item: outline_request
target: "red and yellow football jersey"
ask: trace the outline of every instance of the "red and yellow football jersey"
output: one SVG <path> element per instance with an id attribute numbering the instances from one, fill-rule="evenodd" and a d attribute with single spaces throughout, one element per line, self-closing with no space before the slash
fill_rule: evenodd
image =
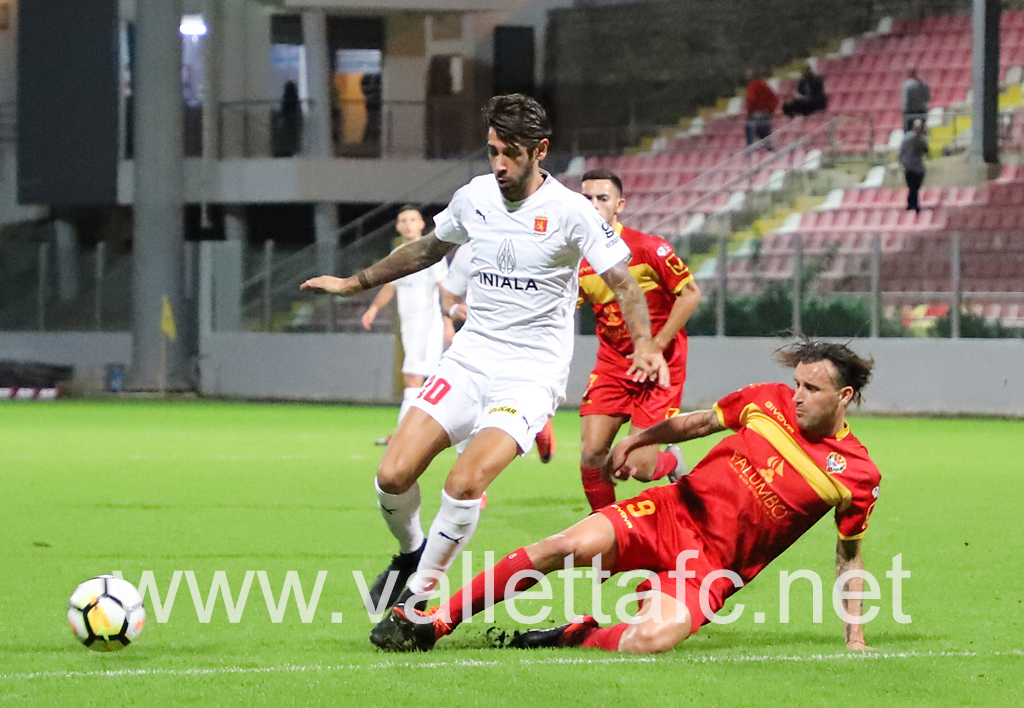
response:
<path id="1" fill-rule="evenodd" d="M 653 333 L 657 333 L 664 325 L 679 293 L 693 278 L 689 270 L 667 241 L 618 224 L 615 229 L 633 253 L 628 268 L 646 296 Z M 579 305 L 586 301 L 592 303 L 597 320 L 596 331 L 600 343 L 597 357 L 598 361 L 628 368 L 630 362 L 626 357 L 633 352 L 632 340 L 613 292 L 585 259 L 580 264 L 580 282 Z M 686 336 L 684 328 L 664 353 L 665 359 L 671 362 L 676 356 L 685 358 Z"/>
<path id="2" fill-rule="evenodd" d="M 721 567 L 733 570 L 748 582 L 832 508 L 841 539 L 862 538 L 879 493 L 880 473 L 864 448 L 847 426 L 834 437 L 818 440 L 805 439 L 798 427 L 792 389 L 783 383 L 751 385 L 721 399 L 714 407 L 722 425 L 737 432 L 721 441 L 679 484 L 680 498 L 706 543 L 705 549 Z"/>

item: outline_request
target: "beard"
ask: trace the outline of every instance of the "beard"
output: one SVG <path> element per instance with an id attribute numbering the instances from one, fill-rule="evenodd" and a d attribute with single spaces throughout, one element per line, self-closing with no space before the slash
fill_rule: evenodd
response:
<path id="1" fill-rule="evenodd" d="M 516 180 L 507 182 L 504 186 L 498 185 L 503 197 L 506 201 L 515 202 L 522 201 L 525 197 L 528 184 L 533 173 L 533 161 L 525 165 L 522 173 Z"/>

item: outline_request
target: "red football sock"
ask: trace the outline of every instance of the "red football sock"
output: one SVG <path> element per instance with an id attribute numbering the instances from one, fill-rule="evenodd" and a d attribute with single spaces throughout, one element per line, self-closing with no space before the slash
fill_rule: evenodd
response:
<path id="1" fill-rule="evenodd" d="M 594 467 L 581 467 L 581 474 L 584 491 L 593 511 L 614 503 L 616 499 L 614 487 L 602 479 L 600 468 Z"/>
<path id="2" fill-rule="evenodd" d="M 653 475 L 651 479 L 653 481 L 664 478 L 675 470 L 678 463 L 677 458 L 669 452 L 662 451 L 658 453 L 656 467 Z"/>
<path id="3" fill-rule="evenodd" d="M 507 585 L 512 575 L 520 571 L 535 569 L 524 548 L 520 548 L 499 561 L 492 569 L 479 573 L 468 585 L 461 588 L 444 604 L 440 607 L 439 612 L 447 612 L 451 619 L 448 623 L 452 629 L 463 621 L 463 609 L 464 595 L 468 592 L 471 597 L 471 615 L 475 615 L 491 604 L 497 604 L 505 599 Z M 519 580 L 512 591 L 517 593 L 528 589 L 537 583 L 537 579 L 530 577 L 524 577 Z M 486 596 L 488 580 L 493 588 L 493 603 Z"/>
<path id="4" fill-rule="evenodd" d="M 586 638 L 582 644 L 582 648 L 597 648 L 609 651 L 618 651 L 620 642 L 622 635 L 629 625 L 625 622 L 607 627 L 602 627 L 595 630 Z"/>

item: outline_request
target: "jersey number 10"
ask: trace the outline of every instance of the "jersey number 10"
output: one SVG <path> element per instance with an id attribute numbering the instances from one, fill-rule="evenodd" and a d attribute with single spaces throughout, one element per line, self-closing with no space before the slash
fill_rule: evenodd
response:
<path id="1" fill-rule="evenodd" d="M 432 405 L 437 405 L 450 390 L 451 386 L 446 380 L 431 376 L 425 383 L 418 397 Z"/>

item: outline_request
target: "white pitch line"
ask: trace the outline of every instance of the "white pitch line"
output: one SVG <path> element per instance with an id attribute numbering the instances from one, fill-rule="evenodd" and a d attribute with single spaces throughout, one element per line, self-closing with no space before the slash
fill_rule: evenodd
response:
<path id="1" fill-rule="evenodd" d="M 162 455 L 142 454 L 112 454 L 94 455 L 72 455 L 61 457 L 53 455 L 6 455 L 0 456 L 5 461 L 14 461 L 73 460 L 77 462 L 116 461 L 164 461 L 168 458 Z M 221 454 L 190 457 L 189 461 L 243 461 L 266 460 L 304 460 L 335 459 L 329 455 L 325 454 L 299 453 L 286 453 L 284 454 Z M 365 459 L 365 455 L 348 455 L 345 459 Z"/>
<path id="2" fill-rule="evenodd" d="M 364 665 L 287 665 L 263 667 L 234 667 L 175 669 L 126 669 L 103 671 L 52 671 L 0 674 L 0 680 L 12 681 L 55 678 L 114 678 L 152 676 L 189 677 L 217 675 L 323 672 L 328 673 L 351 672 L 364 670 L 470 668 L 508 666 L 636 664 L 656 663 L 675 664 L 733 664 L 779 662 L 810 662 L 843 660 L 858 661 L 873 661 L 889 659 L 948 658 L 979 658 L 1009 656 L 1024 657 L 1024 649 L 987 652 L 955 651 L 927 652 L 872 652 L 863 654 L 851 652 L 828 654 L 794 655 L 763 655 L 658 657 L 650 656 L 611 656 L 594 658 L 552 657 L 525 659 L 515 662 L 492 660 L 466 660 L 407 662 L 388 661 Z"/>

